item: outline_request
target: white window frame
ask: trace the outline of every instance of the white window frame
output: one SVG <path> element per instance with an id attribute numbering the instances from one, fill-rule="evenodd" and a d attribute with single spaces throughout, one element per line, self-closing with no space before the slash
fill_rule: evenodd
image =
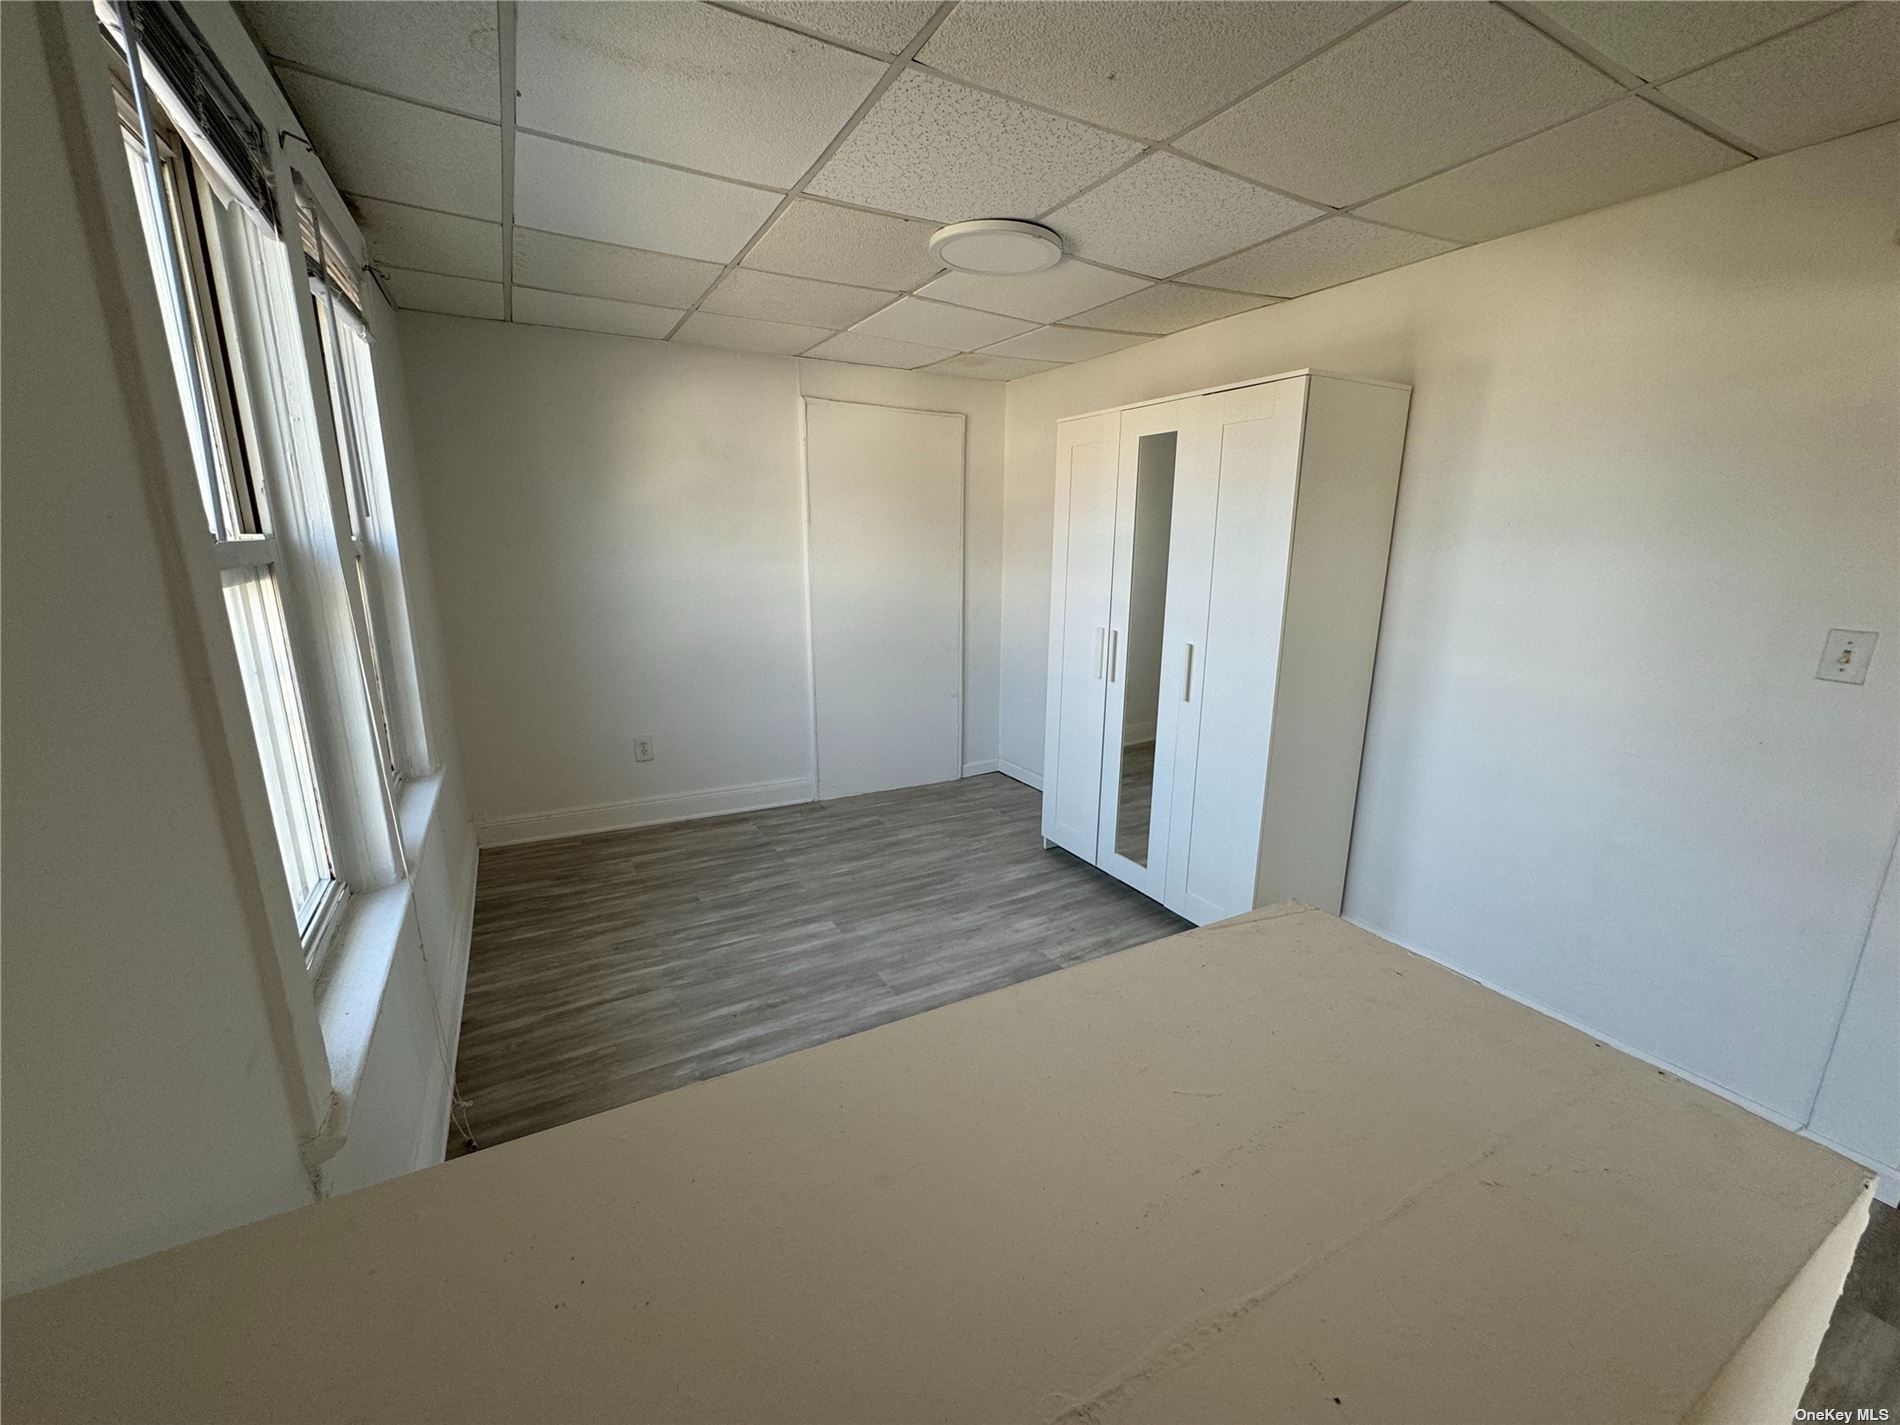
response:
<path id="1" fill-rule="evenodd" d="M 325 395 L 345 478 L 347 526 L 365 608 L 370 664 L 377 676 L 378 731 L 383 740 L 385 768 L 395 788 L 435 771 L 425 719 L 401 552 L 388 476 L 387 455 L 373 355 L 374 338 L 365 315 L 325 277 L 336 264 L 348 264 L 352 275 L 367 276 L 367 263 L 349 248 L 338 225 L 297 159 L 288 159 L 299 204 L 309 210 L 321 270 L 306 273 L 312 312 L 317 324 Z M 301 219 L 287 222 L 307 242 Z"/>
<path id="2" fill-rule="evenodd" d="M 210 411 L 186 410 L 187 420 L 200 422 L 199 440 L 237 439 L 260 505 L 270 512 L 269 534 L 236 529 L 216 507 L 211 549 L 220 580 L 238 569 L 269 566 L 277 587 L 329 848 L 331 878 L 311 901 L 291 909 L 305 966 L 314 980 L 324 973 L 326 957 L 342 932 L 351 896 L 403 882 L 408 876 L 390 778 L 368 689 L 366 612 L 357 580 L 345 575 L 349 535 L 342 457 L 328 419 L 314 312 L 303 299 L 302 255 L 295 229 L 285 232 L 283 218 L 296 212 L 289 170 L 280 153 L 275 164 L 279 219 L 276 233 L 255 243 L 247 235 L 265 231 L 250 212 L 205 211 L 202 186 L 190 195 L 198 209 L 179 216 L 214 255 L 217 274 L 203 272 L 204 253 L 174 252 L 194 267 L 172 279 L 191 281 L 201 308 L 215 294 L 218 347 L 205 335 L 208 358 L 225 368 L 207 373 L 211 384 L 228 381 L 248 417 L 219 409 L 220 429 L 207 429 Z M 182 151 L 169 155 L 182 179 L 204 184 L 185 125 L 164 122 L 162 141 Z M 266 893 L 289 901 L 288 879 L 273 825 L 269 859 L 258 856 Z M 248 699 L 242 725 L 228 709 L 225 723 L 250 727 Z M 162 120 L 155 106 L 149 113 L 157 134 Z M 141 147 L 134 106 L 132 130 Z M 231 251 L 233 237 L 246 251 Z"/>

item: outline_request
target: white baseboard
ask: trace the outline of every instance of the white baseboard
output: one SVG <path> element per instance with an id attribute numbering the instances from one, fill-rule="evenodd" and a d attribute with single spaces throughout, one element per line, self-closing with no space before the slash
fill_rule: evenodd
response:
<path id="1" fill-rule="evenodd" d="M 487 819 L 477 824 L 478 843 L 486 848 L 682 821 L 788 805 L 814 799 L 816 790 L 810 777 L 635 799 L 616 803 L 520 816 Z"/>
<path id="2" fill-rule="evenodd" d="M 1000 768 L 1000 763 L 996 758 L 963 764 L 961 775 L 966 778 L 997 772 Z"/>
<path id="3" fill-rule="evenodd" d="M 1549 1006 L 1496 983 L 1400 939 L 1388 931 L 1349 915 L 1342 915 L 1342 919 L 1479 985 L 1566 1025 L 1642 1062 L 1652 1065 L 1719 1096 L 1754 1114 L 1791 1131 L 1801 1132 L 1804 1126 L 1799 1120 L 1759 1102 L 1727 1086 L 1689 1070 L 1671 1061 L 1641 1050 Z"/>
<path id="4" fill-rule="evenodd" d="M 996 770 L 1039 791 L 1043 789 L 1043 779 L 1041 774 L 1008 760 L 999 758 L 996 766 Z"/>

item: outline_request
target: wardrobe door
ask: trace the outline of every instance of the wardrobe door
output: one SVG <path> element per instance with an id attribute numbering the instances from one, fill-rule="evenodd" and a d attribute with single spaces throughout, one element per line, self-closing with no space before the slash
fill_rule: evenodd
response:
<path id="1" fill-rule="evenodd" d="M 1115 528 L 1119 415 L 1112 412 L 1057 424 L 1048 693 L 1045 730 L 1043 838 L 1091 862 L 1096 859 L 1110 615 L 1110 589 Z"/>
<path id="2" fill-rule="evenodd" d="M 1196 650 L 1197 671 L 1186 681 L 1175 773 L 1175 806 L 1165 904 L 1199 925 L 1252 910 L 1253 904 L 1299 466 L 1304 377 L 1207 396 L 1207 411 L 1218 485 L 1202 651 Z"/>
<path id="3" fill-rule="evenodd" d="M 1197 421 L 1204 418 L 1199 400 L 1192 398 L 1124 411 L 1122 416 L 1113 585 L 1108 648 L 1108 675 L 1097 864 L 1142 892 L 1161 899 L 1167 860 L 1176 702 L 1167 692 L 1181 676 L 1181 640 L 1171 628 L 1171 588 L 1183 557 L 1192 563 L 1195 555 L 1185 550 L 1177 513 L 1190 503 L 1198 471 L 1205 484 L 1206 461 L 1195 461 Z"/>

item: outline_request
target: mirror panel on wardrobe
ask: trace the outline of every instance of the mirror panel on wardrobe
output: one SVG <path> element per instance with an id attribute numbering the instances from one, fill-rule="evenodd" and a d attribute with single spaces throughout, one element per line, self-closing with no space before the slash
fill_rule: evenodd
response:
<path id="1" fill-rule="evenodd" d="M 1122 654 L 1123 710 L 1114 851 L 1139 865 L 1147 866 L 1156 763 L 1157 727 L 1178 439 L 1178 432 L 1168 431 L 1140 436 L 1137 447 L 1136 490 L 1125 650 Z"/>

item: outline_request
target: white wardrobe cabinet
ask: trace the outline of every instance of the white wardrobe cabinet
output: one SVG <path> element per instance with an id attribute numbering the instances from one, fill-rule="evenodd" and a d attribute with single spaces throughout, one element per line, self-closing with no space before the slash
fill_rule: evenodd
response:
<path id="1" fill-rule="evenodd" d="M 1058 425 L 1043 836 L 1202 925 L 1284 898 L 1340 910 L 1410 390 L 1400 386 L 1306 371 L 1061 421 Z"/>

